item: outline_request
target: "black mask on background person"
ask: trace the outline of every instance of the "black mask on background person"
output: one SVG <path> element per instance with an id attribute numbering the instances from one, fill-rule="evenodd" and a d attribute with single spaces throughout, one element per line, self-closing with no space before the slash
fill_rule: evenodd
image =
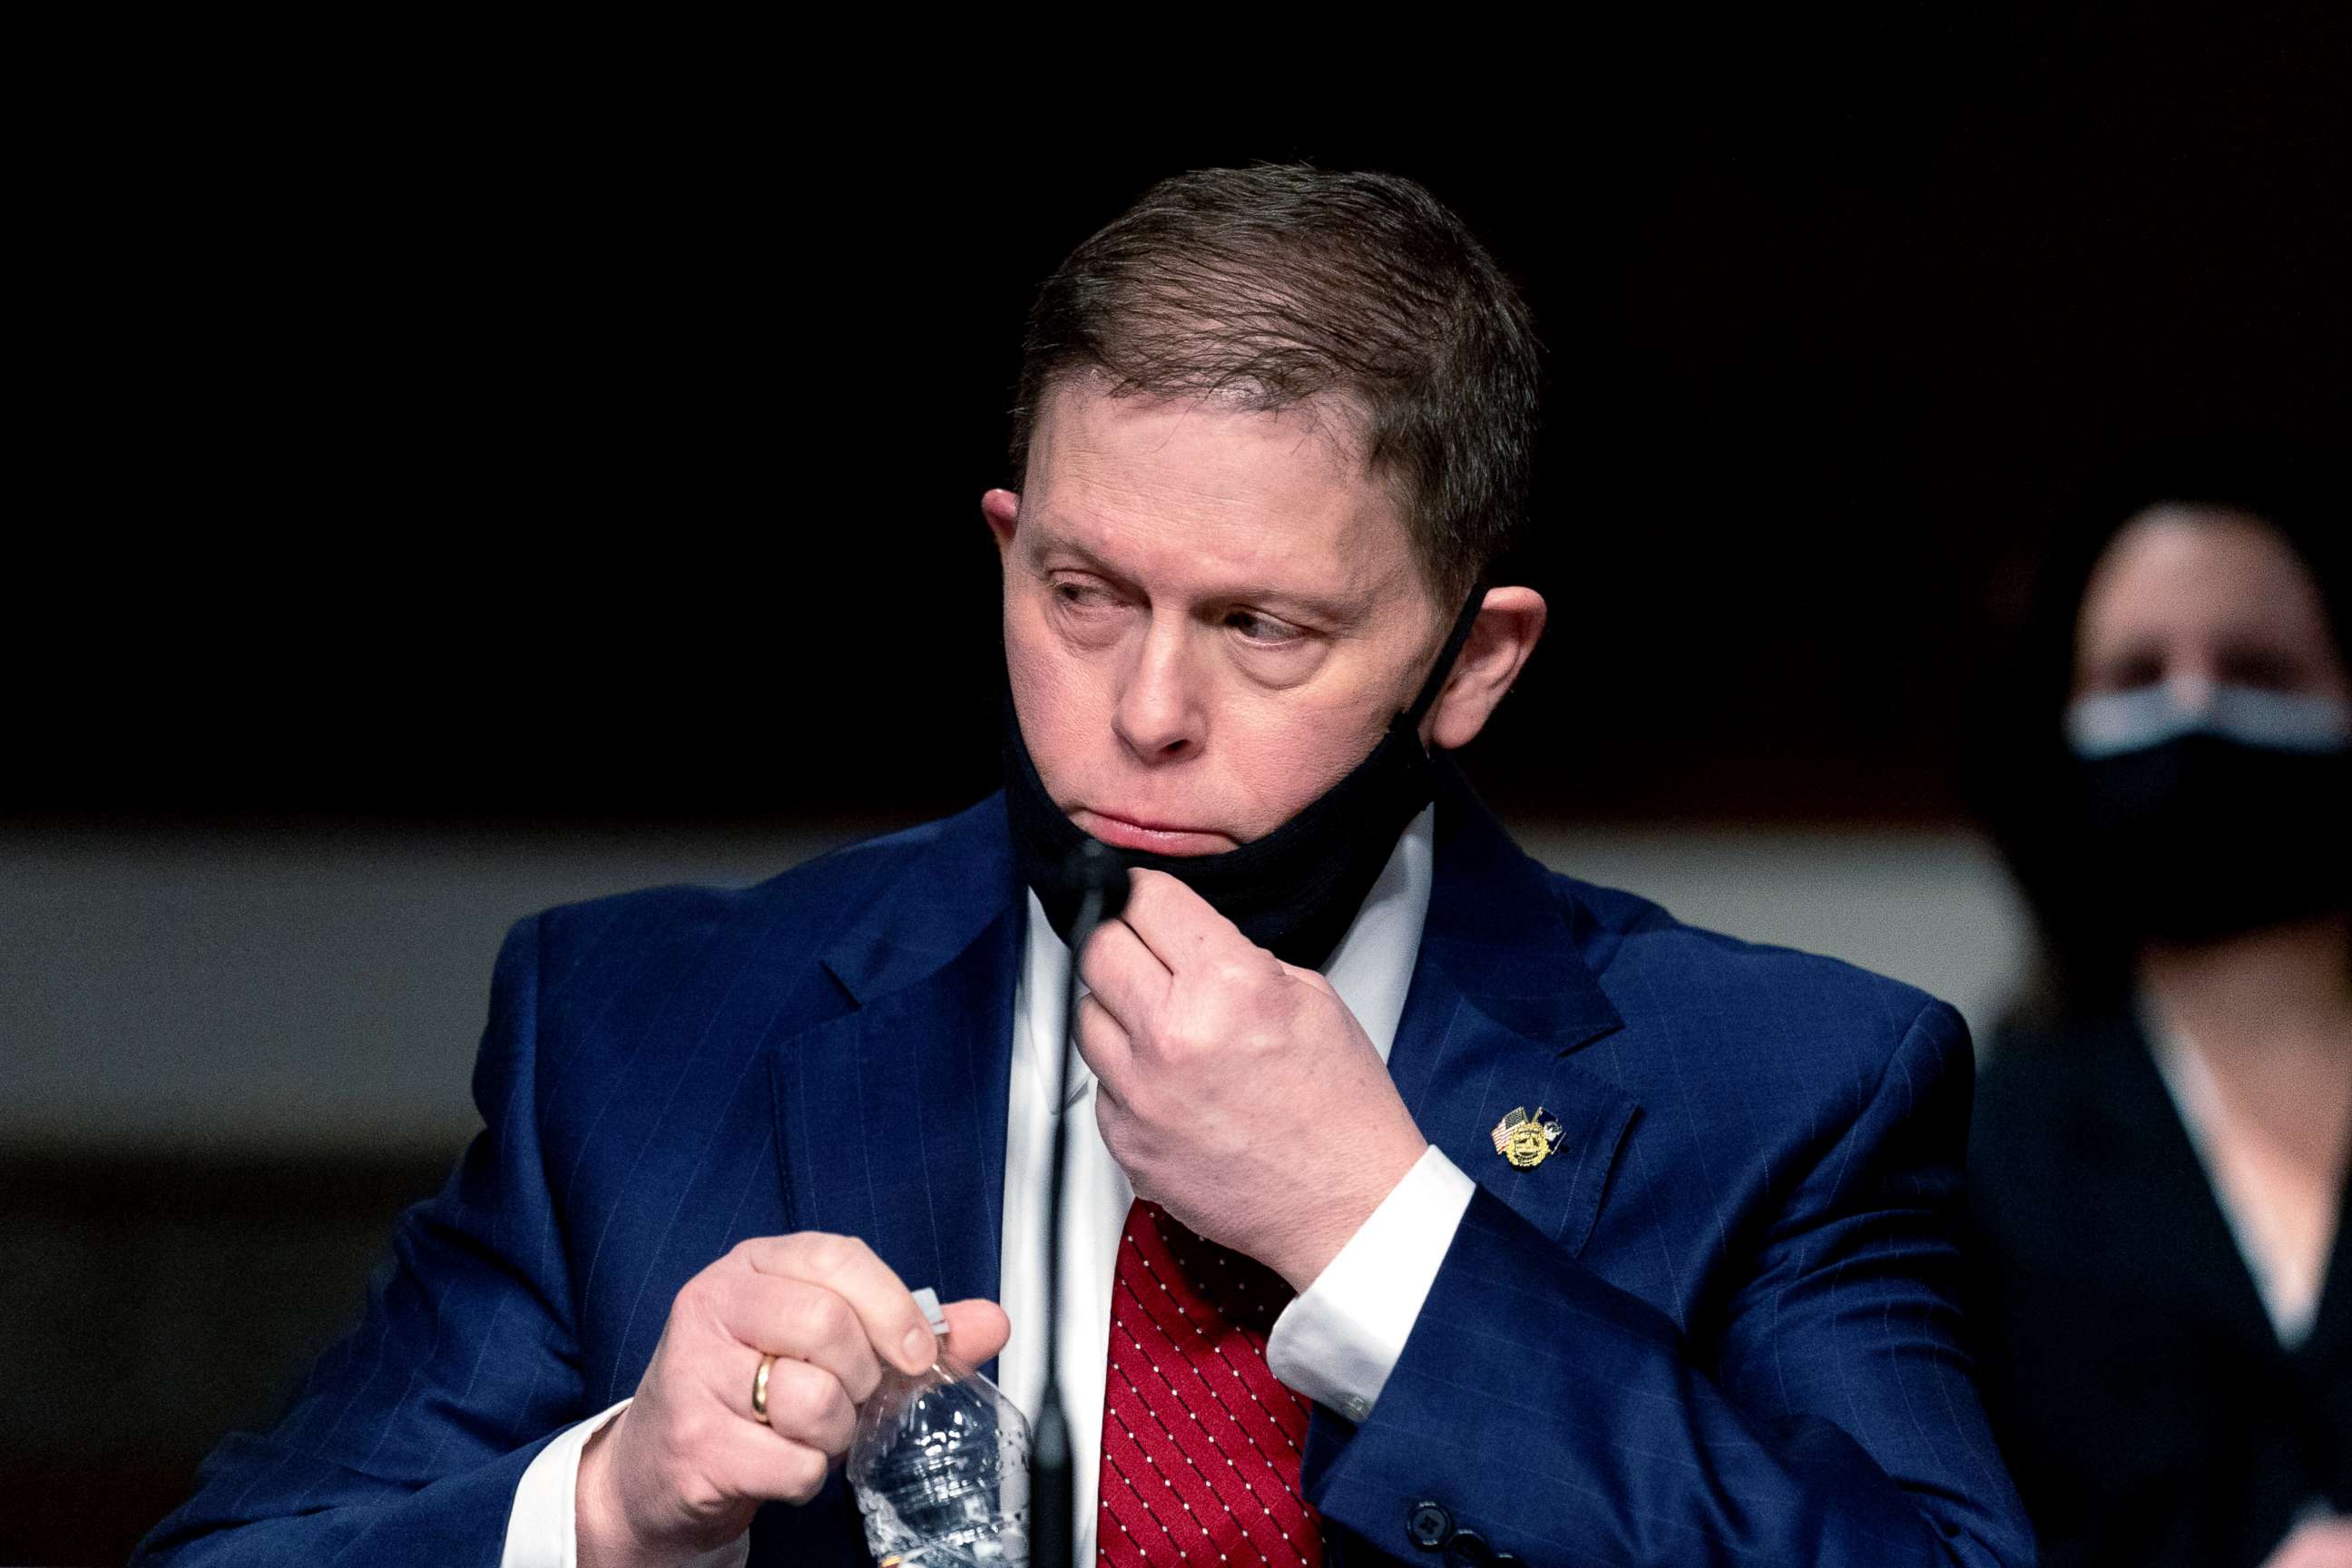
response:
<path id="1" fill-rule="evenodd" d="M 1295 966 L 1318 968 L 1335 949 L 1389 858 L 1404 826 L 1433 797 L 1435 773 L 1417 731 L 1466 641 L 1486 590 L 1474 587 L 1422 689 L 1363 762 L 1273 832 L 1226 852 L 1202 856 L 1172 856 L 1111 847 L 1124 865 L 1171 873 L 1226 917 L 1253 942 Z M 1064 882 L 1062 867 L 1087 836 L 1051 800 L 1029 754 L 1008 688 L 1004 702 L 1006 796 L 1016 866 L 1057 933 L 1067 942 L 1079 895 Z"/>
<path id="2" fill-rule="evenodd" d="M 2077 746 L 2088 885 L 2083 889 L 2115 932 L 2135 941 L 2210 942 L 2352 906 L 2352 747 L 2312 742 L 2288 745 L 2225 719 L 2178 724 L 2144 737 L 2144 743 L 2103 748 Z"/>

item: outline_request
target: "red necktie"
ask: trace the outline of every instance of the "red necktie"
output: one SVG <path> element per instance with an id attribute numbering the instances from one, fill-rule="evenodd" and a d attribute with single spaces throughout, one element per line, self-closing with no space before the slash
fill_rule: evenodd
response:
<path id="1" fill-rule="evenodd" d="M 1198 1237 L 1150 1202 L 1136 1201 L 1121 1236 L 1114 1284 L 1099 1483 L 1098 1561 L 1106 1568 L 1188 1563 L 1201 1568 L 1321 1568 L 1320 1517 L 1297 1490 L 1308 1415 L 1307 1404 L 1276 1378 L 1264 1357 L 1267 1332 L 1293 1293 L 1279 1276 L 1251 1259 Z"/>

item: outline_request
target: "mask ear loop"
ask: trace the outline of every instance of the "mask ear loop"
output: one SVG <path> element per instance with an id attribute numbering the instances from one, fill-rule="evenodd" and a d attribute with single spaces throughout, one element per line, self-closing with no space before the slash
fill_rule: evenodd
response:
<path id="1" fill-rule="evenodd" d="M 1488 585 L 1482 581 L 1474 584 L 1425 682 L 1410 709 L 1399 714 L 1396 722 L 1410 731 L 1416 730 L 1443 689 L 1475 626 Z"/>

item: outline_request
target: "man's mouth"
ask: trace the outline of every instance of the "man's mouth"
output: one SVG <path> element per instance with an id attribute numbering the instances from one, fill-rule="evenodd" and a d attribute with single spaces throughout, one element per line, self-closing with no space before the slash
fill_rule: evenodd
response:
<path id="1" fill-rule="evenodd" d="M 1222 833 L 1170 824 L 1140 821 L 1081 806 L 1069 812 L 1073 822 L 1090 836 L 1114 847 L 1172 856 L 1219 854 L 1234 847 L 1231 839 Z"/>

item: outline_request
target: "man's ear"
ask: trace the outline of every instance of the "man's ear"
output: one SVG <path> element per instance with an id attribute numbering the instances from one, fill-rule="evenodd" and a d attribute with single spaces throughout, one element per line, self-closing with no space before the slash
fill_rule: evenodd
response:
<path id="1" fill-rule="evenodd" d="M 1001 555 L 1010 549 L 1017 522 L 1019 504 L 1018 493 L 1000 488 L 987 490 L 981 500 L 983 516 L 995 539 Z"/>
<path id="2" fill-rule="evenodd" d="M 1455 749 L 1466 744 L 1479 733 L 1521 671 L 1543 631 L 1549 611 L 1537 591 L 1522 585 L 1489 588 L 1449 679 L 1421 726 L 1423 742 L 1436 749 Z"/>

